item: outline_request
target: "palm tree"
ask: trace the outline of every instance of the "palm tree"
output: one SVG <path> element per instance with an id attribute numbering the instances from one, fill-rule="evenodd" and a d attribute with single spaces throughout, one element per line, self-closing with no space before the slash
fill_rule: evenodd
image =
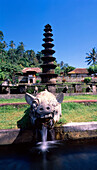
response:
<path id="1" fill-rule="evenodd" d="M 0 31 L 0 63 L 2 61 L 3 62 L 5 60 L 6 57 L 6 52 L 5 49 L 7 47 L 7 43 L 5 41 L 2 40 L 4 39 L 4 35 L 2 31 Z M 3 41 L 3 42 L 2 42 Z"/>
<path id="2" fill-rule="evenodd" d="M 61 70 L 64 65 L 64 62 L 62 60 L 60 63 Z"/>
<path id="3" fill-rule="evenodd" d="M 4 49 L 8 47 L 7 43 L 4 41 L 3 42 L 3 47 Z"/>
<path id="4" fill-rule="evenodd" d="M 19 46 L 17 48 L 17 55 L 18 53 L 20 57 L 24 57 L 23 56 L 25 50 L 24 47 L 24 43 L 23 42 L 19 42 Z"/>
<path id="5" fill-rule="evenodd" d="M 11 40 L 9 44 L 9 48 L 10 47 L 8 51 L 8 53 L 9 59 L 12 64 L 16 63 L 16 56 L 15 51 L 16 53 L 15 44 L 13 40 Z"/>
<path id="6" fill-rule="evenodd" d="M 13 40 L 11 40 L 9 46 L 13 49 L 15 46 L 15 44 Z"/>
<path id="7" fill-rule="evenodd" d="M 40 59 L 44 56 L 43 55 L 41 51 L 38 51 L 36 55 L 36 57 L 38 60 L 39 64 L 42 64 L 42 60 Z"/>
<path id="8" fill-rule="evenodd" d="M 87 60 L 85 61 L 89 63 L 86 65 L 91 65 L 89 64 L 94 65 L 95 65 L 97 60 L 97 53 L 95 48 L 96 47 L 92 48 L 92 50 L 88 53 L 85 54 L 87 55 L 85 59 Z"/>
<path id="9" fill-rule="evenodd" d="M 25 51 L 26 58 L 25 56 L 27 62 L 29 62 L 29 66 L 32 65 L 33 65 L 33 60 L 35 56 L 36 58 L 35 52 L 32 50 L 29 50 Z"/>
<path id="10" fill-rule="evenodd" d="M 4 36 L 2 31 L 0 31 L 0 42 L 3 40 Z"/>

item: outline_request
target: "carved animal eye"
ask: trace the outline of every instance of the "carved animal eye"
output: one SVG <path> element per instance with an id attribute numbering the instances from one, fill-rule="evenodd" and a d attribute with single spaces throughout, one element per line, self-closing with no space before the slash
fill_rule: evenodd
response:
<path id="1" fill-rule="evenodd" d="M 43 109 L 41 106 L 40 110 L 42 111 Z"/>
<path id="2" fill-rule="evenodd" d="M 39 106 L 38 105 L 37 101 L 33 101 L 32 105 L 35 107 Z"/>
<path id="3" fill-rule="evenodd" d="M 50 110 L 50 107 L 47 107 L 47 110 Z"/>

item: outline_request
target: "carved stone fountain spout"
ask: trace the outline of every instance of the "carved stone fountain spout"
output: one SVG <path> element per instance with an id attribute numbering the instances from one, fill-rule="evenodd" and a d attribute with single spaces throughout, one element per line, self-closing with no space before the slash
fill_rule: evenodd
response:
<path id="1" fill-rule="evenodd" d="M 52 127 L 55 122 L 59 121 L 61 114 L 61 103 L 63 100 L 63 93 L 60 93 L 56 98 L 50 91 L 49 93 L 46 89 L 45 91 L 43 91 L 36 95 L 36 97 L 30 94 L 26 93 L 25 98 L 28 104 L 31 105 L 31 111 L 30 115 L 31 121 L 33 125 L 40 126 L 44 123 L 46 123 L 47 126 Z"/>

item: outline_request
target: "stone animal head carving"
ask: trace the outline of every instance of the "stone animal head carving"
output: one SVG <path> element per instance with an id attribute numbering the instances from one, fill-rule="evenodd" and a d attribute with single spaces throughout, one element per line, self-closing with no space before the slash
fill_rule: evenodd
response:
<path id="1" fill-rule="evenodd" d="M 33 123 L 34 124 L 37 118 L 38 119 L 53 119 L 55 123 L 56 122 L 59 121 L 59 120 L 61 116 L 61 104 L 63 100 L 63 93 L 61 93 L 56 97 L 54 97 L 56 96 L 46 90 L 44 91 L 43 91 L 36 95 L 36 97 L 30 94 L 26 93 L 25 98 L 28 104 L 31 105 L 31 111 L 30 116 Z"/>

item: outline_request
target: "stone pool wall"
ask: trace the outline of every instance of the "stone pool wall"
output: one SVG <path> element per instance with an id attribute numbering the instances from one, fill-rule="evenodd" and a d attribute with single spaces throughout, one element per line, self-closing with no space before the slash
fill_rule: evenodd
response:
<path id="1" fill-rule="evenodd" d="M 60 127 L 55 127 L 54 129 L 55 135 L 55 139 L 58 140 L 77 140 L 84 139 L 97 138 L 97 122 L 83 122 L 81 123 L 72 123 L 66 124 Z M 22 130 L 22 131 L 19 129 L 9 129 L 5 130 L 0 130 L 0 145 L 16 144 L 25 143 L 32 143 L 36 141 L 35 136 L 32 130 Z"/>

